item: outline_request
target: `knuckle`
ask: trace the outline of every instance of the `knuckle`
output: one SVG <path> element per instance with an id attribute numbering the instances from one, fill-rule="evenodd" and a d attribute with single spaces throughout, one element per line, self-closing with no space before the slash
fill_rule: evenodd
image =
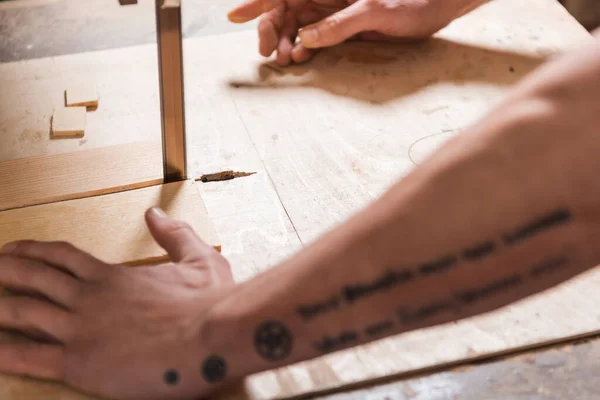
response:
<path id="1" fill-rule="evenodd" d="M 25 240 L 21 241 L 13 242 L 12 245 L 11 254 L 17 255 L 26 253 L 27 251 L 31 246 L 34 242 L 28 240 Z"/>
<path id="2" fill-rule="evenodd" d="M 345 12 L 346 11 L 342 10 L 337 13 L 330 16 L 330 17 L 325 20 L 325 29 L 328 30 L 336 29 L 342 22 Z"/>
<path id="3" fill-rule="evenodd" d="M 75 247 L 70 243 L 62 241 L 58 241 L 60 242 L 56 242 L 52 243 L 52 251 L 57 259 L 62 259 L 69 256 L 69 255 L 75 251 Z"/>

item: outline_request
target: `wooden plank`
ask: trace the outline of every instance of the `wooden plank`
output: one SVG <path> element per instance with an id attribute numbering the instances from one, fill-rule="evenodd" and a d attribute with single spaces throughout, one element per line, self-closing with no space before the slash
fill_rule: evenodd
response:
<path id="1" fill-rule="evenodd" d="M 0 245 L 16 240 L 68 241 L 106 262 L 134 265 L 159 262 L 166 260 L 166 252 L 156 244 L 147 230 L 143 213 L 150 207 L 159 206 L 172 217 L 188 222 L 207 243 L 220 249 L 216 233 L 193 181 L 184 181 L 170 184 L 154 186 L 125 192 L 30 207 L 0 212 Z"/>
<path id="2" fill-rule="evenodd" d="M 0 162 L 0 211 L 10 209 L 58 201 L 73 199 L 154 185 L 162 182 L 162 161 L 161 144 L 157 141 L 147 141 L 76 152 L 34 157 Z"/>
<path id="3" fill-rule="evenodd" d="M 155 0 L 156 5 L 157 38 L 158 46 L 160 97 L 161 99 L 164 165 L 165 182 L 175 181 L 185 179 L 187 175 L 185 122 L 183 81 L 182 33 L 181 7 L 178 1 L 173 4 L 164 0 Z"/>

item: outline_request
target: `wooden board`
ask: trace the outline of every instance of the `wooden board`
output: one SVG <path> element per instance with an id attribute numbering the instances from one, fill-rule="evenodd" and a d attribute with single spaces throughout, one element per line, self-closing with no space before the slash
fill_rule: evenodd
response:
<path id="1" fill-rule="evenodd" d="M 243 281 L 278 262 L 361 208 L 410 170 L 439 145 L 459 132 L 496 104 L 515 83 L 547 58 L 591 39 L 554 0 L 498 0 L 449 26 L 429 43 L 397 46 L 352 43 L 323 52 L 309 65 L 277 70 L 264 66 L 256 51 L 255 31 L 184 40 L 186 101 L 188 141 L 190 177 L 225 170 L 254 171 L 258 174 L 225 182 L 197 184 L 238 281 Z M 592 272 L 554 290 L 486 316 L 408 334 L 250 378 L 245 396 L 254 399 L 285 397 L 345 387 L 457 361 L 476 358 L 595 332 L 600 329 L 600 274 Z M 103 105 L 95 115 L 94 126 L 109 143 L 123 141 L 122 133 L 157 135 L 159 123 L 153 101 L 158 100 L 155 46 L 142 46 L 0 65 L 0 83 L 15 93 L 21 107 L 45 112 L 54 100 L 29 97 L 29 91 L 46 91 L 68 75 L 81 78 L 93 72 L 102 85 Z M 71 400 L 82 398 L 64 387 L 13 379 L 5 390 L 9 400 L 52 398 Z M 57 151 L 56 147 L 25 148 L 17 139 L 23 134 L 14 122 L 4 136 L 8 147 L 0 147 L 0 159 L 13 153 Z M 117 94 L 140 97 L 141 104 L 126 115 L 117 113 L 112 104 L 119 101 Z M 15 121 L 15 111 L 1 105 L 12 97 L 0 97 L 0 117 L 9 116 Z M 12 83 L 7 77 L 22 76 L 28 91 Z M 135 73 L 119 79 L 116 70 L 126 74 L 129 65 L 136 65 Z M 115 117 L 127 129 L 114 129 Z M 127 84 L 135 81 L 135 90 Z"/>
<path id="2" fill-rule="evenodd" d="M 78 198 L 159 184 L 163 179 L 161 144 L 157 141 L 143 142 L 119 145 L 70 153 L 31 157 L 27 158 L 0 162 L 0 211 L 33 205 Z"/>
<path id="3" fill-rule="evenodd" d="M 150 207 L 159 206 L 174 218 L 186 221 L 192 226 L 203 240 L 220 249 L 215 230 L 192 180 L 164 185 L 160 185 L 119 193 L 36 206 L 0 212 L 0 247 L 4 244 L 15 240 L 68 241 L 104 261 L 111 263 L 123 263 L 135 265 L 166 260 L 166 252 L 156 244 L 147 230 L 143 213 Z"/>
<path id="4" fill-rule="evenodd" d="M 60 107 L 55 109 L 52 121 L 52 130 L 51 134 L 53 138 L 78 138 L 83 137 L 85 132 L 86 112 L 86 107 L 68 107 L 70 108 Z"/>

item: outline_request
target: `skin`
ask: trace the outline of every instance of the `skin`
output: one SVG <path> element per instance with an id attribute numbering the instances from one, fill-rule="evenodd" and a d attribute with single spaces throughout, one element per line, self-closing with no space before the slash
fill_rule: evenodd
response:
<path id="1" fill-rule="evenodd" d="M 490 0 L 248 0 L 229 13 L 229 21 L 236 23 L 243 23 L 259 17 L 259 51 L 265 58 L 276 52 L 275 62 L 282 66 L 292 63 L 301 63 L 310 59 L 318 49 L 338 44 L 349 39 L 357 39 L 373 41 L 396 41 L 422 39 L 427 37 L 441 29 L 457 18 L 485 3 Z"/>
<path id="2" fill-rule="evenodd" d="M 367 208 L 280 265 L 240 285 L 234 285 L 228 261 L 198 238 L 189 226 L 153 208 L 145 216 L 152 236 L 168 253 L 172 262 L 163 266 L 134 268 L 107 264 L 65 243 L 18 242 L 6 245 L 0 253 L 0 285 L 12 289 L 12 295 L 0 297 L 0 326 L 27 334 L 32 341 L 0 344 L 0 372 L 61 381 L 82 391 L 115 399 L 190 399 L 207 395 L 249 374 L 297 362 L 387 336 L 484 313 L 552 287 L 600 264 L 600 183 L 596 177 L 600 166 L 600 142 L 597 138 L 600 117 L 600 43 L 592 45 L 548 63 L 524 80 L 486 117 L 447 144 Z M 270 320 L 287 341 L 268 341 L 266 354 L 260 334 Z M 178 371 L 176 385 L 164 381 L 171 371 Z M 492 243 L 487 252 L 473 252 L 484 243 Z M 444 269 L 438 261 L 455 257 Z M 299 310 L 312 310 L 309 318 Z"/>

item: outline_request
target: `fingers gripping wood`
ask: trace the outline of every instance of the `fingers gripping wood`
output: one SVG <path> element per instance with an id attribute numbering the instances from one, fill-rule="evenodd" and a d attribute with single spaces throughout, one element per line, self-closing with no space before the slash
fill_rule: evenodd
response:
<path id="1" fill-rule="evenodd" d="M 77 277 L 84 279 L 94 276 L 98 266 L 101 262 L 90 255 L 65 242 L 49 242 L 21 241 L 7 245 L 9 246 L 2 251 L 12 256 L 31 259 L 45 263 L 67 271 Z"/>
<path id="2" fill-rule="evenodd" d="M 34 293 L 41 295 L 67 308 L 71 308 L 79 291 L 81 283 L 75 278 L 62 271 L 37 261 L 28 259 L 20 258 L 8 255 L 0 255 L 0 262 L 2 266 L 0 269 L 0 285 L 12 290 Z"/>
<path id="3" fill-rule="evenodd" d="M 66 341 L 70 336 L 72 322 L 72 318 L 70 313 L 49 302 L 25 296 L 2 296 L 0 299 L 0 327 L 7 329 L 28 333 L 48 335 L 62 342 Z"/>

